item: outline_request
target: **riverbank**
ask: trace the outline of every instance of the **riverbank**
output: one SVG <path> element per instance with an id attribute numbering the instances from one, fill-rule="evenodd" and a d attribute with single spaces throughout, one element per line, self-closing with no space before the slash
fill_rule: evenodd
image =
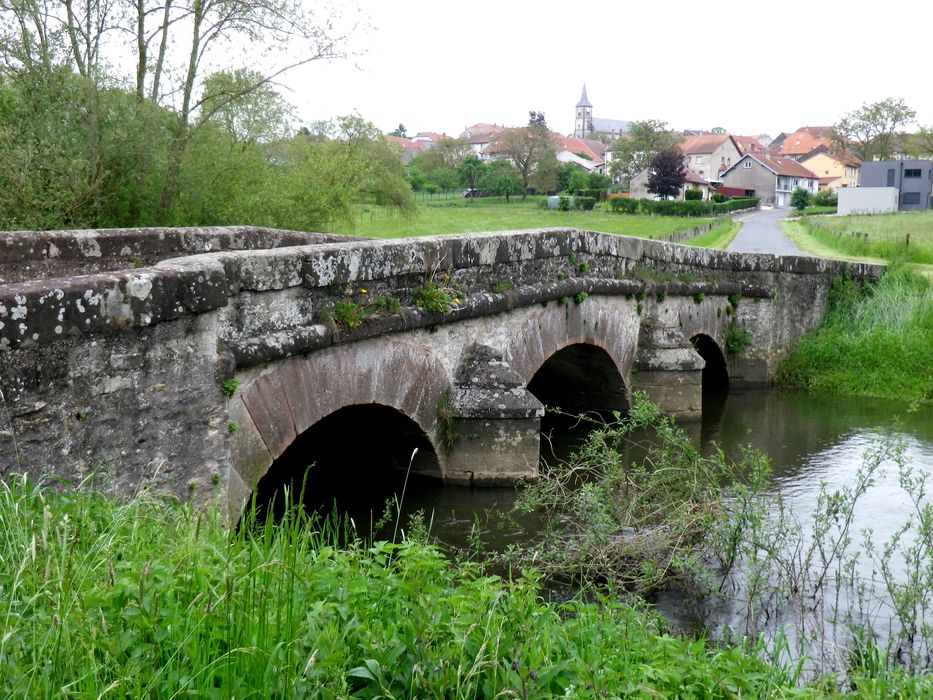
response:
<path id="1" fill-rule="evenodd" d="M 227 532 L 217 515 L 144 493 L 121 504 L 86 487 L 63 494 L 16 480 L 1 486 L 0 587 L 5 593 L 0 660 L 0 691 L 6 697 L 175 697 L 180 694 L 215 697 L 527 697 L 824 697 L 840 694 L 832 677 L 814 686 L 798 687 L 799 667 L 769 660 L 762 643 L 723 646 L 667 633 L 661 619 L 644 608 L 608 596 L 596 602 L 545 603 L 534 572 L 508 579 L 486 574 L 477 564 L 451 562 L 429 543 L 417 522 L 401 544 L 358 542 L 342 549 L 333 545 L 336 533 L 301 519 Z M 913 698 L 933 691 L 932 680 L 883 666 L 854 667 L 849 681 L 853 694 L 879 698 L 883 691 Z"/>
<path id="2" fill-rule="evenodd" d="M 860 289 L 850 281 L 841 280 L 833 287 L 831 304 L 821 327 L 806 337 L 780 365 L 774 381 L 780 386 L 799 387 L 842 394 L 899 398 L 911 401 L 933 402 L 933 276 L 932 254 L 933 236 L 927 228 L 933 218 L 926 214 L 899 214 L 880 216 L 829 217 L 816 223 L 784 222 L 784 229 L 796 244 L 811 254 L 867 262 L 882 262 L 892 266 L 887 274 L 877 285 Z"/>

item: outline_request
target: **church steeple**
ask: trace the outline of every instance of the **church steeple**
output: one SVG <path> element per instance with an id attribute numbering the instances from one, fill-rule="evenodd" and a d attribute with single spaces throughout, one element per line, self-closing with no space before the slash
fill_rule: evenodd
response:
<path id="1" fill-rule="evenodd" d="M 585 138 L 588 133 L 592 131 L 592 105 L 589 101 L 587 96 L 585 83 L 584 83 L 581 97 L 576 106 L 574 135 L 579 138 Z"/>

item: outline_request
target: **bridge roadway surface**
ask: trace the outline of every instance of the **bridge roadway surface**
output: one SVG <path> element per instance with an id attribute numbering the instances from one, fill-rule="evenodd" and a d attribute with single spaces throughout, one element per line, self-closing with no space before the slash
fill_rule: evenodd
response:
<path id="1" fill-rule="evenodd" d="M 808 255 L 802 251 L 783 233 L 779 221 L 793 211 L 786 208 L 774 208 L 758 210 L 735 218 L 744 224 L 737 236 L 727 249 L 731 252 L 754 253 L 767 253 L 779 255 Z"/>

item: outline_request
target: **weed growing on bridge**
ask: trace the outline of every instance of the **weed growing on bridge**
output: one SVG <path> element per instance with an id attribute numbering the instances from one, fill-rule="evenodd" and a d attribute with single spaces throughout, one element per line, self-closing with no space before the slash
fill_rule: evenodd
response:
<path id="1" fill-rule="evenodd" d="M 230 378 L 220 382 L 220 391 L 225 397 L 230 398 L 234 395 L 239 385 L 239 380 L 235 377 Z"/>
<path id="2" fill-rule="evenodd" d="M 362 306 L 351 300 L 336 300 L 333 304 L 332 315 L 333 319 L 351 329 L 359 327 L 365 319 L 372 315 L 372 311 L 366 307 Z"/>
<path id="3" fill-rule="evenodd" d="M 752 340 L 748 330 L 736 325 L 733 319 L 726 334 L 725 343 L 728 352 L 734 356 L 741 353 L 751 346 Z"/>
<path id="4" fill-rule="evenodd" d="M 498 294 L 510 290 L 514 288 L 514 284 L 510 281 L 506 280 L 495 280 L 490 286 L 491 291 Z"/>
<path id="5" fill-rule="evenodd" d="M 583 303 L 588 297 L 588 293 L 585 291 L 579 291 L 574 297 L 574 302 L 579 305 Z"/>
<path id="6" fill-rule="evenodd" d="M 415 305 L 425 310 L 441 313 L 448 313 L 460 303 L 461 291 L 455 287 L 438 285 L 433 279 L 426 282 L 424 286 L 412 290 L 412 299 Z"/>
<path id="7" fill-rule="evenodd" d="M 693 298 L 694 302 L 698 304 L 702 302 L 705 298 L 705 294 L 701 292 L 697 293 L 693 296 Z"/>

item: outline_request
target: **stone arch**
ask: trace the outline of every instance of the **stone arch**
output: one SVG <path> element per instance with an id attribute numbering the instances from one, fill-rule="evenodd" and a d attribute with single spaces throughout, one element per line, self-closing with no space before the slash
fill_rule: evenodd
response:
<path id="1" fill-rule="evenodd" d="M 705 333 L 696 333 L 689 338 L 694 349 L 705 362 L 702 372 L 702 386 L 704 393 L 712 391 L 722 391 L 728 388 L 729 382 L 729 373 L 725 354 L 715 338 Z"/>
<path id="2" fill-rule="evenodd" d="M 524 322 L 518 332 L 510 334 L 503 358 L 528 384 L 547 360 L 563 349 L 576 344 L 594 346 L 604 351 L 614 364 L 620 376 L 624 379 L 630 371 L 636 351 L 640 320 L 631 303 L 619 297 L 590 297 L 580 304 L 566 304 L 552 303 Z"/>
<path id="3" fill-rule="evenodd" d="M 574 343 L 561 348 L 547 358 L 528 383 L 527 390 L 546 406 L 556 406 L 570 413 L 578 414 L 592 411 L 603 414 L 629 409 L 629 392 L 623 376 L 608 352 L 595 344 L 583 343 Z"/>
<path id="4" fill-rule="evenodd" d="M 258 515 L 279 518 L 284 512 L 286 488 L 293 503 L 301 503 L 307 511 L 328 515 L 334 508 L 353 517 L 361 524 L 378 520 L 387 500 L 399 497 L 408 481 L 424 475 L 440 477 L 439 459 L 430 438 L 415 421 L 399 410 L 379 403 L 347 405 L 319 420 L 298 436 L 271 465 L 257 483 L 254 490 Z"/>
<path id="5" fill-rule="evenodd" d="M 259 372 L 239 390 L 228 406 L 232 435 L 227 494 L 229 517 L 236 520 L 256 485 L 269 468 L 301 434 L 326 417 L 348 406 L 377 404 L 396 410 L 413 421 L 434 446 L 439 402 L 450 385 L 448 375 L 441 363 L 413 345 L 394 338 L 375 338 L 350 345 L 339 345 L 306 355 L 277 362 Z"/>

